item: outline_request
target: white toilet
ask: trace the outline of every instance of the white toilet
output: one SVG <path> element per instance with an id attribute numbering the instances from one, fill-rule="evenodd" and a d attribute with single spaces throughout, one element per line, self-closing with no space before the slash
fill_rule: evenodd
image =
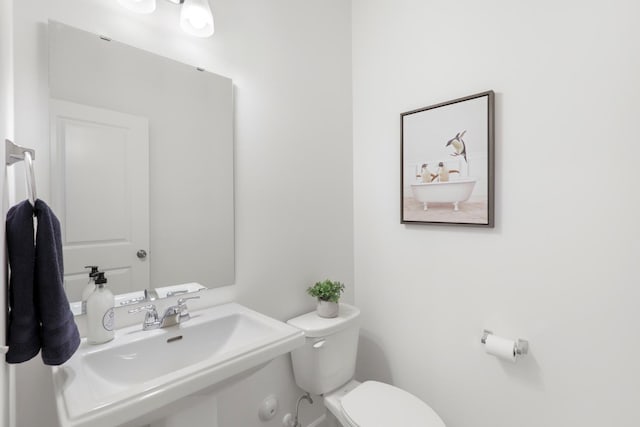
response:
<path id="1" fill-rule="evenodd" d="M 359 329 L 359 308 L 340 303 L 339 316 L 331 319 L 319 317 L 315 311 L 289 320 L 287 323 L 304 331 L 306 338 L 304 346 L 292 352 L 292 358 L 295 380 L 299 387 L 310 393 L 323 396 L 325 405 L 338 423 L 344 427 L 445 427 L 444 423 L 432 408 L 412 394 L 391 385 L 375 381 L 367 381 L 360 383 L 352 379 L 355 369 Z"/>

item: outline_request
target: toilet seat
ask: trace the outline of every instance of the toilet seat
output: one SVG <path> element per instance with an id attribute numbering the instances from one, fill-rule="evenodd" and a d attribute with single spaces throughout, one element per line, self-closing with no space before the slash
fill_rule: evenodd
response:
<path id="1" fill-rule="evenodd" d="M 387 427 L 392 426 L 415 427 L 445 427 L 444 423 L 431 407 L 415 396 L 403 390 L 388 384 L 375 381 L 366 381 L 345 395 L 341 400 L 342 411 L 348 423 L 353 427 Z"/>

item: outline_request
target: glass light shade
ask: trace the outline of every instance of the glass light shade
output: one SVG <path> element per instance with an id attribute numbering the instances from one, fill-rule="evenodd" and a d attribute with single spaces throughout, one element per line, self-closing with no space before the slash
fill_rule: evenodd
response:
<path id="1" fill-rule="evenodd" d="M 124 7 L 134 12 L 144 14 L 149 14 L 155 11 L 156 7 L 156 0 L 118 0 L 118 3 Z"/>
<path id="2" fill-rule="evenodd" d="M 208 37 L 214 34 L 214 24 L 212 12 L 208 0 L 185 0 L 182 6 L 180 18 L 180 23 L 182 30 L 191 35 L 198 37 Z"/>

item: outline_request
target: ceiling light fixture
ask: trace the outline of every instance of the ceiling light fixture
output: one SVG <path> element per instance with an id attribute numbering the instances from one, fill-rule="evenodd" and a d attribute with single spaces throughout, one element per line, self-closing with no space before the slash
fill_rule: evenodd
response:
<path id="1" fill-rule="evenodd" d="M 214 24 L 213 17 L 208 0 L 185 0 L 181 10 L 180 21 L 181 28 L 187 33 L 197 37 L 208 37 L 214 34 Z"/>
<path id="2" fill-rule="evenodd" d="M 166 0 L 174 4 L 181 5 L 180 18 L 180 25 L 184 32 L 193 36 L 202 38 L 209 37 L 214 34 L 214 22 L 209 0 Z M 156 0 L 117 0 L 119 4 L 134 12 L 148 14 L 154 12 L 156 8 Z"/>

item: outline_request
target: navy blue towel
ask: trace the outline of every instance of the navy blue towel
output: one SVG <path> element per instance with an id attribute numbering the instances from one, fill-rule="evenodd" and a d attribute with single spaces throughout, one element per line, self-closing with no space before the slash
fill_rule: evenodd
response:
<path id="1" fill-rule="evenodd" d="M 41 347 L 39 329 L 40 322 L 36 310 L 35 291 L 34 287 L 35 257 L 33 216 L 33 208 L 27 200 L 9 209 L 6 222 L 6 234 L 10 272 L 9 304 L 10 308 L 8 323 L 8 341 L 9 349 L 6 355 L 6 362 L 11 363 L 19 363 L 29 360 L 38 354 Z"/>
<path id="2" fill-rule="evenodd" d="M 75 353 L 80 343 L 80 337 L 64 288 L 64 274 L 62 245 L 60 223 L 51 209 L 42 200 L 35 200 L 35 210 L 37 217 L 37 226 L 35 252 L 35 283 L 37 307 L 40 316 L 41 326 L 42 360 L 48 365 L 59 365 L 65 362 Z"/>
<path id="3" fill-rule="evenodd" d="M 60 223 L 49 207 L 40 200 L 36 200 L 35 209 L 26 201 L 11 209 L 11 222 L 7 216 L 8 246 L 11 270 L 11 284 L 10 297 L 11 311 L 9 321 L 9 351 L 7 355 L 7 363 L 19 363 L 34 357 L 41 346 L 43 362 L 48 365 L 60 365 L 69 359 L 76 351 L 80 343 L 80 337 L 63 287 L 64 279 L 63 260 Z M 32 219 L 34 211 L 37 218 L 37 227 L 35 245 L 31 252 L 27 250 L 28 242 L 33 248 L 33 226 Z M 14 281 L 13 257 L 21 274 Z M 27 269 L 29 265 L 32 267 L 30 275 L 20 269 Z M 36 320 L 36 332 L 34 336 L 32 324 Z M 11 256 L 15 246 L 19 249 L 16 255 Z M 14 352 L 14 342 L 17 337 L 18 346 Z M 13 237 L 9 240 L 10 228 Z M 31 343 L 29 348 L 23 343 Z M 19 321 L 14 329 L 15 320 Z M 23 286 L 26 290 L 18 289 Z"/>

